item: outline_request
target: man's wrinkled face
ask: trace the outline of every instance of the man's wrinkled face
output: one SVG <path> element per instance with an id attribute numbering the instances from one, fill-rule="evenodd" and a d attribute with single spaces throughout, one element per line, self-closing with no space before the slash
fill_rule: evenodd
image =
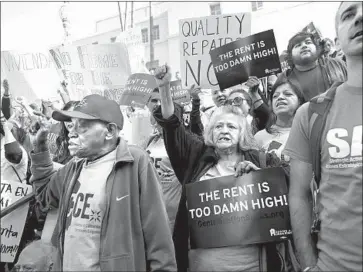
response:
<path id="1" fill-rule="evenodd" d="M 307 65 L 317 60 L 317 49 L 315 45 L 310 37 L 308 37 L 298 42 L 293 46 L 292 51 L 292 59 L 294 64 L 297 65 Z"/>
<path id="2" fill-rule="evenodd" d="M 362 2 L 343 2 L 340 7 L 337 13 L 336 18 L 337 42 L 338 47 L 342 49 L 343 53 L 347 56 L 362 56 L 362 36 L 363 32 L 362 25 Z"/>
<path id="3" fill-rule="evenodd" d="M 102 150 L 105 144 L 106 138 L 108 131 L 106 123 L 96 120 L 89 120 L 74 118 L 72 118 L 73 125 L 69 131 L 69 144 L 68 148 L 71 156 L 76 156 L 80 158 L 89 158 L 98 155 Z"/>
<path id="4" fill-rule="evenodd" d="M 230 89 L 225 89 L 223 90 L 217 89 L 213 90 L 212 91 L 212 97 L 214 104 L 218 107 L 223 106 L 226 101 L 226 100 L 229 95 L 231 91 Z"/>

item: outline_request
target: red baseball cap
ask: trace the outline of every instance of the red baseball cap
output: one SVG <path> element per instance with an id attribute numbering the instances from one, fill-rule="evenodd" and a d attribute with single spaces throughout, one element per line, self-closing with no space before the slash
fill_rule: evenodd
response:
<path id="1" fill-rule="evenodd" d="M 83 98 L 83 100 L 76 105 L 72 111 L 55 110 L 52 115 L 52 118 L 58 121 L 64 121 L 68 122 L 71 121 L 71 118 L 76 118 L 90 120 L 99 120 L 104 121 L 110 123 L 115 123 L 121 131 L 123 127 L 123 116 L 119 105 L 114 101 L 97 94 L 93 94 Z"/>

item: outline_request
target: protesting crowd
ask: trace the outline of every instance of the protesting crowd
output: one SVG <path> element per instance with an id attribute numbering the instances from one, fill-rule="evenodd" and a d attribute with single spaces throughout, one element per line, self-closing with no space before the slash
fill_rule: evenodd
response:
<path id="1" fill-rule="evenodd" d="M 265 77 L 251 73 L 237 84 L 229 82 L 228 76 L 215 69 L 219 85 L 209 91 L 214 104 L 211 108 L 202 106 L 202 88 L 195 83 L 185 87 L 186 98 L 182 103 L 176 100 L 172 77 L 175 68 L 166 64 L 157 68 L 152 74 L 132 75 L 127 82 L 152 81 L 149 92 L 139 90 L 138 99 L 130 87 L 126 87 L 119 102 L 96 93 L 75 99 L 66 80 L 60 83 L 58 104 L 46 100 L 34 101 L 13 95 L 12 81 L 4 79 L 1 103 L 1 194 L 7 194 L 17 183 L 32 192 L 24 214 L 25 223 L 20 234 L 2 224 L 1 236 L 19 236 L 16 247 L 1 244 L 1 271 L 234 271 L 272 271 L 287 272 L 310 271 L 362 271 L 362 30 L 362 2 L 342 2 L 336 12 L 334 25 L 336 32 L 335 39 L 320 37 L 309 31 L 300 31 L 289 39 L 287 48 L 277 59 L 284 55 L 288 67 L 272 72 Z M 139 111 L 147 112 L 151 133 L 141 143 L 130 145 L 123 135 L 126 122 Z M 42 233 L 51 212 L 57 210 L 55 226 L 49 241 L 43 240 Z M 241 47 L 242 39 L 216 49 L 225 49 L 223 56 L 228 56 L 231 44 Z M 5 261 L 2 254 L 11 254 L 13 261 Z M 6 216 L 20 216 L 20 211 L 15 210 Z M 1 210 L 8 206 L 2 196 Z M 212 65 L 217 65 L 211 52 Z M 270 66 L 259 69 L 273 70 Z"/>

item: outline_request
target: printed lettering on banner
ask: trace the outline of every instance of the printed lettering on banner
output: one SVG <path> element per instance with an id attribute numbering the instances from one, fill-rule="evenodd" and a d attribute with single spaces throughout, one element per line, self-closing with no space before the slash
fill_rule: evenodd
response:
<path id="1" fill-rule="evenodd" d="M 14 97 L 21 96 L 25 97 L 29 101 L 33 101 L 40 98 L 45 99 L 52 99 L 59 96 L 56 90 L 60 88 L 60 79 L 57 73 L 52 57 L 47 50 L 36 52 L 4 51 L 1 52 L 1 80 L 7 79 L 11 88 L 11 92 Z"/>
<path id="2" fill-rule="evenodd" d="M 191 238 L 191 246 L 194 248 L 211 248 L 229 246 L 246 245 L 280 241 L 287 239 L 292 233 L 291 229 L 287 195 L 287 185 L 283 169 L 281 168 L 268 168 L 249 173 L 237 178 L 233 176 L 227 176 L 193 183 L 186 186 L 189 223 Z"/>
<path id="3" fill-rule="evenodd" d="M 273 30 L 268 30 L 230 43 L 218 48 L 211 50 L 210 53 L 215 72 L 220 88 L 223 89 L 231 87 L 247 81 L 249 76 L 255 76 L 259 78 L 266 77 L 272 74 L 276 74 L 281 72 L 281 65 L 274 35 Z"/>
<path id="4" fill-rule="evenodd" d="M 69 85 L 68 89 L 72 100 L 81 100 L 85 95 L 96 94 L 104 95 L 109 98 L 115 99 L 118 103 L 127 80 L 131 73 L 130 65 L 127 51 L 124 45 L 117 43 L 114 44 L 106 44 L 79 46 L 68 46 L 51 49 L 50 52 L 56 64 L 57 70 L 63 79 L 67 80 Z"/>
<path id="5" fill-rule="evenodd" d="M 197 18 L 185 19 L 179 21 L 180 44 L 181 64 L 181 73 L 183 86 L 188 88 L 194 84 L 204 89 L 209 89 L 218 88 L 218 84 L 210 57 L 209 52 L 214 49 L 247 36 L 251 35 L 251 13 L 239 13 L 237 14 L 227 14 L 204 17 Z"/>
<path id="6" fill-rule="evenodd" d="M 180 104 L 185 104 L 190 103 L 191 98 L 190 97 L 189 91 L 186 89 L 185 88 L 183 89 L 181 80 L 170 81 L 170 88 L 172 97 L 174 102 Z"/>
<path id="7" fill-rule="evenodd" d="M 140 73 L 137 73 L 130 76 L 127 81 L 125 89 L 121 97 L 120 105 L 133 106 L 137 106 L 143 108 L 147 103 L 154 89 L 158 87 L 154 76 L 152 75 Z"/>
<path id="8" fill-rule="evenodd" d="M 1 218 L 1 262 L 13 262 L 16 254 L 18 250 L 23 231 L 27 216 L 29 207 L 29 203 L 27 203 L 18 208 L 16 211 L 6 215 L 5 217 Z M 2 210 L 23 197 L 32 192 L 32 187 L 29 185 L 17 182 L 11 181 L 1 180 L 1 208 Z"/>

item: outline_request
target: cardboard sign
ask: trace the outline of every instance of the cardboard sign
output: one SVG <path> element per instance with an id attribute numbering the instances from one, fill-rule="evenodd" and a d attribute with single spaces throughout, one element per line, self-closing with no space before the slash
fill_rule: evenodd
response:
<path id="1" fill-rule="evenodd" d="M 228 88 L 247 81 L 249 76 L 255 76 L 260 78 L 281 72 L 281 66 L 280 62 L 273 30 L 268 30 L 228 44 L 219 48 L 214 49 L 210 53 L 215 72 L 220 88 L 223 89 Z"/>
<path id="2" fill-rule="evenodd" d="M 1 219 L 1 262 L 13 262 L 19 246 L 27 216 L 29 207 L 29 203 L 27 203 L 18 208 L 16 211 L 9 214 L 2 218 Z M 18 182 L 1 180 L 1 209 L 3 209 L 30 193 L 32 192 L 32 187 L 23 183 Z"/>
<path id="3" fill-rule="evenodd" d="M 188 90 L 182 88 L 182 84 L 181 80 L 174 80 L 176 81 L 171 81 L 170 84 L 171 95 L 172 97 L 174 102 L 183 105 L 189 103 L 191 99 Z"/>
<path id="4" fill-rule="evenodd" d="M 98 94 L 102 95 L 106 92 L 110 92 L 124 88 L 127 80 L 131 73 L 127 51 L 124 45 L 118 44 L 101 44 L 97 45 L 75 46 L 60 47 L 49 50 L 54 59 L 58 72 L 62 78 L 66 79 L 69 84 L 68 89 L 72 100 L 82 100 L 84 96 L 92 94 Z"/>
<path id="5" fill-rule="evenodd" d="M 121 97 L 120 105 L 132 106 L 131 105 L 142 107 L 146 105 L 154 89 L 158 87 L 154 76 L 148 74 L 138 73 L 132 75 L 128 78 L 126 86 L 124 91 Z"/>
<path id="6" fill-rule="evenodd" d="M 188 88 L 194 84 L 202 88 L 207 89 L 218 88 L 218 83 L 215 76 L 209 54 L 210 50 L 220 47 L 226 44 L 251 34 L 251 13 L 239 13 L 237 14 L 225 14 L 198 18 L 184 19 L 179 21 L 181 68 L 182 82 L 183 86 Z"/>
<path id="7" fill-rule="evenodd" d="M 249 173 L 237 178 L 233 176 L 229 176 L 202 181 L 186 185 L 187 201 L 191 239 L 191 244 L 192 248 L 211 248 L 231 246 L 257 244 L 285 240 L 291 233 L 290 220 L 287 195 L 287 189 L 286 180 L 282 168 L 269 168 Z"/>
<path id="8" fill-rule="evenodd" d="M 57 91 L 60 87 L 60 79 L 55 68 L 55 65 L 51 56 L 47 50 L 36 52 L 2 51 L 1 54 L 1 80 L 8 79 L 10 91 L 14 97 L 18 96 L 22 96 L 31 102 L 38 98 L 49 99 L 59 98 Z"/>
<path id="9" fill-rule="evenodd" d="M 315 38 L 319 41 L 323 40 L 322 39 L 322 35 L 320 31 L 316 28 L 313 22 L 310 22 L 307 26 L 302 29 L 302 32 L 305 32 L 312 33 Z"/>

